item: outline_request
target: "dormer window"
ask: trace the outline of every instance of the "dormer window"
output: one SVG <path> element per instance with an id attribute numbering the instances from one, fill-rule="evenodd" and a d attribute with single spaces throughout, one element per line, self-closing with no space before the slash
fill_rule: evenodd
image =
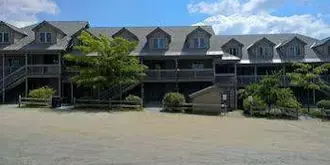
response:
<path id="1" fill-rule="evenodd" d="M 235 56 L 238 56 L 238 48 L 229 48 L 229 53 Z"/>
<path id="2" fill-rule="evenodd" d="M 302 54 L 301 48 L 298 46 L 291 46 L 289 49 L 289 55 L 292 56 L 301 56 Z"/>
<path id="3" fill-rule="evenodd" d="M 268 47 L 259 47 L 257 50 L 257 55 L 260 56 L 271 56 L 272 52 L 271 54 L 272 49 Z"/>
<path id="4" fill-rule="evenodd" d="M 0 32 L 0 43 L 9 43 L 9 33 L 5 32 Z"/>
<path id="5" fill-rule="evenodd" d="M 330 55 L 330 46 L 326 47 L 328 48 L 328 55 Z"/>
<path id="6" fill-rule="evenodd" d="M 194 48 L 206 48 L 205 39 L 203 38 L 195 38 L 194 41 Z"/>
<path id="7" fill-rule="evenodd" d="M 51 43 L 52 41 L 52 37 L 51 33 L 47 32 L 41 32 L 40 34 L 39 32 L 40 38 L 40 42 L 43 43 Z"/>
<path id="8" fill-rule="evenodd" d="M 165 38 L 155 38 L 153 41 L 153 45 L 154 43 L 153 48 L 156 49 L 165 49 Z"/>

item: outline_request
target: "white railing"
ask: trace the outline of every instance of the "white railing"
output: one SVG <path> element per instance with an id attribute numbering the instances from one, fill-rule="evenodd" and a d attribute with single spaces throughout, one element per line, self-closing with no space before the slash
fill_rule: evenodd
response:
<path id="1" fill-rule="evenodd" d="M 28 66 L 27 72 L 28 70 L 28 75 L 58 75 L 60 73 L 59 66 L 60 65 L 28 65 L 27 68 Z"/>
<path id="2" fill-rule="evenodd" d="M 214 78 L 214 74 L 213 69 L 178 69 L 177 71 L 174 69 L 164 69 L 160 70 L 147 70 L 146 73 L 146 80 L 199 80 L 210 79 Z"/>

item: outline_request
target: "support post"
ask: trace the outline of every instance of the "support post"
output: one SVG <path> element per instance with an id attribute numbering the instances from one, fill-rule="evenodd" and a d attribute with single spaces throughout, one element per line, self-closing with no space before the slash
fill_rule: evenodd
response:
<path id="1" fill-rule="evenodd" d="M 142 79 L 141 82 L 141 104 L 140 102 L 142 108 L 144 105 L 144 84 Z M 141 67 L 143 67 L 144 64 L 143 57 L 141 57 L 140 60 Z"/>
<path id="2" fill-rule="evenodd" d="M 254 77 L 256 83 L 257 81 L 257 66 L 255 64 L 254 69 Z"/>
<path id="3" fill-rule="evenodd" d="M 141 107 L 144 107 L 144 84 L 142 81 L 141 86 Z"/>
<path id="4" fill-rule="evenodd" d="M 215 61 L 214 57 L 212 62 L 213 68 L 213 74 L 214 72 L 213 84 L 217 83 L 216 82 L 216 68 Z"/>
<path id="5" fill-rule="evenodd" d="M 238 106 L 237 103 L 238 105 L 238 101 L 237 90 L 238 92 L 237 85 L 238 87 L 237 82 L 237 64 L 236 62 L 234 66 L 235 78 L 235 86 L 234 93 L 235 101 L 235 105 L 234 106 L 236 110 Z"/>
<path id="6" fill-rule="evenodd" d="M 61 64 L 62 62 L 61 57 L 61 53 L 58 53 L 58 66 L 59 66 L 58 70 L 59 68 L 58 73 L 58 93 L 59 97 L 63 96 L 61 94 L 62 89 L 61 84 Z"/>
<path id="7" fill-rule="evenodd" d="M 313 93 L 313 105 L 317 104 L 316 103 L 316 90 L 314 88 Z"/>
<path id="8" fill-rule="evenodd" d="M 71 103 L 73 103 L 74 99 L 74 92 L 73 94 L 74 90 L 73 88 L 74 88 L 72 81 L 71 79 L 70 85 L 71 93 L 70 91 L 71 97 Z"/>
<path id="9" fill-rule="evenodd" d="M 29 54 L 25 53 L 25 97 L 29 96 L 28 95 L 28 55 Z"/>
<path id="10" fill-rule="evenodd" d="M 5 79 L 5 66 L 4 68 L 5 64 L 5 55 L 3 52 L 2 57 L 2 81 L 3 79 L 2 84 L 2 103 L 5 103 L 5 88 L 4 87 L 5 81 L 4 77 Z"/>
<path id="11" fill-rule="evenodd" d="M 283 81 L 284 88 L 285 87 L 289 85 L 287 84 L 288 82 L 287 83 L 286 72 L 286 67 L 284 63 L 283 68 L 283 79 L 284 83 Z"/>
<path id="12" fill-rule="evenodd" d="M 176 85 L 175 89 L 176 87 L 176 92 L 179 92 L 178 81 L 178 60 L 179 59 L 175 58 L 175 72 L 176 72 L 175 74 L 176 82 L 175 86 Z"/>

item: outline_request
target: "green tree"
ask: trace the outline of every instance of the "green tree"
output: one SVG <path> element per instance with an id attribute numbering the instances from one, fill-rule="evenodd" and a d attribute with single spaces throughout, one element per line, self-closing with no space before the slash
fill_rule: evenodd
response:
<path id="1" fill-rule="evenodd" d="M 140 64 L 139 58 L 130 55 L 131 51 L 133 51 L 137 44 L 136 42 L 131 42 L 122 38 L 117 38 L 111 39 L 105 36 L 101 35 L 98 37 L 93 36 L 87 32 L 82 32 L 81 36 L 78 38 L 81 42 L 81 45 L 75 47 L 75 49 L 86 55 L 82 56 L 79 56 L 71 54 L 68 54 L 64 56 L 68 63 L 68 67 L 70 70 L 79 71 L 79 74 L 73 75 L 72 78 L 75 83 L 79 85 L 91 87 L 96 87 L 100 89 L 109 88 L 115 85 L 119 85 L 128 84 L 134 83 L 140 80 L 144 74 L 146 66 Z"/>
<path id="2" fill-rule="evenodd" d="M 294 71 L 291 73 L 287 74 L 290 79 L 290 83 L 294 86 L 301 87 L 305 90 L 307 91 L 307 95 L 308 99 L 307 103 L 308 105 L 308 113 L 310 110 L 310 92 L 314 90 L 321 90 L 322 87 L 325 87 L 325 85 L 320 77 L 322 73 L 327 72 L 330 66 L 329 64 L 324 64 L 320 66 L 314 68 L 312 65 L 304 63 L 295 63 L 294 65 L 293 63 Z"/>

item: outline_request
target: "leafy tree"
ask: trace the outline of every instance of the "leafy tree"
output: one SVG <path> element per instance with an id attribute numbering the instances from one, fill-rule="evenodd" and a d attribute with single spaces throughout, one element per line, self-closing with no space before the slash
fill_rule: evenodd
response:
<path id="1" fill-rule="evenodd" d="M 79 56 L 71 54 L 64 55 L 64 57 L 70 65 L 68 68 L 75 71 L 79 71 L 79 74 L 71 76 L 73 80 L 76 84 L 91 87 L 96 87 L 102 89 L 111 87 L 115 85 L 121 85 L 134 83 L 140 80 L 144 74 L 145 66 L 141 65 L 138 58 L 130 55 L 131 51 L 133 51 L 137 44 L 136 42 L 131 42 L 122 38 L 117 38 L 111 39 L 105 36 L 101 35 L 98 37 L 93 36 L 87 32 L 82 32 L 81 36 L 78 38 L 82 44 L 74 48 L 86 55 L 82 56 Z"/>
<path id="2" fill-rule="evenodd" d="M 326 86 L 320 77 L 322 73 L 327 72 L 330 67 L 330 65 L 328 64 L 324 64 L 320 66 L 314 68 L 312 65 L 304 63 L 295 63 L 294 65 L 293 63 L 294 71 L 291 73 L 287 74 L 290 79 L 291 84 L 294 86 L 302 87 L 303 89 L 307 91 L 308 99 L 308 113 L 310 110 L 310 92 L 313 90 L 320 90 L 321 88 Z"/>

